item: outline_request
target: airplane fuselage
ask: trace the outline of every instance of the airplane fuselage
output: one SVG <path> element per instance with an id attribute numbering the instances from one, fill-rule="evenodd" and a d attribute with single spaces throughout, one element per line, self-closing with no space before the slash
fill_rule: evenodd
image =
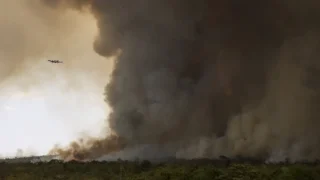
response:
<path id="1" fill-rule="evenodd" d="M 54 63 L 64 63 L 62 61 L 56 60 L 48 60 L 49 62 Z"/>

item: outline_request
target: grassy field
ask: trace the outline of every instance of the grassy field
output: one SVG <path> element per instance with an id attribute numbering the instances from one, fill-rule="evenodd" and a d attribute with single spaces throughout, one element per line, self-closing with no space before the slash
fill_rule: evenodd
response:
<path id="1" fill-rule="evenodd" d="M 47 163 L 0 163 L 0 179 L 13 180 L 67 179 L 82 180 L 256 180 L 320 180 L 320 165 L 316 164 L 255 164 L 257 165 L 241 163 L 222 163 L 216 164 L 209 161 L 205 161 L 201 163 L 194 161 L 189 161 L 151 164 L 149 161 L 142 161 L 130 162 L 126 161 L 108 162 L 92 162 L 88 163 L 72 162 L 64 163 L 57 161 L 51 161 Z"/>

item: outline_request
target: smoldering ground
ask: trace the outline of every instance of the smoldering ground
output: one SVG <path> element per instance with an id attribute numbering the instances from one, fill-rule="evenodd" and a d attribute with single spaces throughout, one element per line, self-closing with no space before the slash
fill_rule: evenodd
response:
<path id="1" fill-rule="evenodd" d="M 319 3 L 311 0 L 300 4 L 295 1 L 266 1 L 258 0 L 232 1 L 211 1 L 207 0 L 189 1 L 176 0 L 172 1 L 160 0 L 118 0 L 64 1 L 42 0 L 45 4 L 58 11 L 65 8 L 82 9 L 88 6 L 98 21 L 99 35 L 93 45 L 96 52 L 102 56 L 109 57 L 121 52 L 116 60 L 111 80 L 106 87 L 106 101 L 112 110 L 106 122 L 113 133 L 105 139 L 91 140 L 87 143 L 75 142 L 67 149 L 55 149 L 65 158 L 72 156 L 79 159 L 99 158 L 112 152 L 127 157 L 144 157 L 145 152 L 133 150 L 147 144 L 169 150 L 176 157 L 188 158 L 228 156 L 233 157 L 242 156 L 276 160 L 287 158 L 294 160 L 313 160 L 319 157 L 319 123 L 316 110 L 311 110 L 318 106 L 311 102 L 318 97 L 316 87 L 309 84 L 317 84 L 315 80 L 308 80 L 309 67 L 317 68 L 318 31 Z M 150 152 L 154 157 L 161 156 L 162 153 L 151 148 Z"/>

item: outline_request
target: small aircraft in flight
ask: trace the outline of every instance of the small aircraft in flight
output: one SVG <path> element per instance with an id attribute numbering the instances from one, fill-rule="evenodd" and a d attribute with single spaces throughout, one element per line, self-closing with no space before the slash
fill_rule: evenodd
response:
<path id="1" fill-rule="evenodd" d="M 48 60 L 49 62 L 54 63 L 63 63 L 63 61 L 55 60 Z"/>

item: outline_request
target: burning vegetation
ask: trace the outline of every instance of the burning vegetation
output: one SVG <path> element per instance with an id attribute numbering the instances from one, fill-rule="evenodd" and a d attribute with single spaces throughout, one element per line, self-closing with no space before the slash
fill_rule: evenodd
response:
<path id="1" fill-rule="evenodd" d="M 224 155 L 231 157 L 239 156 L 280 160 L 289 158 L 293 161 L 304 160 L 314 160 L 319 157 L 319 131 L 314 128 L 320 125 L 313 112 L 306 109 L 310 106 L 310 90 L 303 85 L 306 66 L 320 67 L 319 62 L 314 60 L 317 56 L 315 50 L 309 53 L 303 49 L 317 50 L 319 40 L 318 31 L 319 3 L 308 0 L 300 6 L 294 1 L 276 1 L 248 0 L 240 1 L 228 0 L 223 2 L 210 0 L 187 1 L 181 0 L 94 0 L 90 1 L 80 0 L 65 1 L 61 0 L 41 0 L 47 5 L 61 12 L 69 8 L 81 10 L 87 8 L 96 16 L 99 34 L 93 46 L 95 51 L 102 56 L 111 57 L 121 51 L 116 60 L 111 80 L 106 87 L 106 101 L 112 110 L 106 121 L 113 135 L 107 135 L 105 139 L 90 139 L 85 142 L 73 142 L 67 149 L 55 148 L 54 151 L 66 159 L 70 158 L 79 160 L 92 159 L 118 152 L 132 153 L 131 149 L 145 145 L 160 145 L 175 157 L 190 158 L 212 158 Z M 139 152 L 131 155 L 144 158 L 144 153 Z M 150 150 L 157 156 L 164 152 Z M 294 63 L 303 61 L 305 65 Z M 313 89 L 316 95 L 317 90 Z"/>

